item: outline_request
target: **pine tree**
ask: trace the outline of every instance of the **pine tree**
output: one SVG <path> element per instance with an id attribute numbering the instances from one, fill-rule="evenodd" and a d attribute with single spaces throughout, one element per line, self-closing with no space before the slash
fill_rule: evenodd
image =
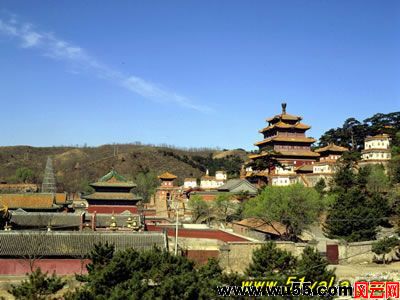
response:
<path id="1" fill-rule="evenodd" d="M 360 169 L 357 175 L 353 172 L 351 163 L 344 163 L 335 175 L 334 178 L 335 183 L 334 187 L 334 191 L 336 198 L 332 206 L 328 209 L 328 213 L 326 221 L 324 225 L 324 232 L 330 238 L 342 238 L 350 242 L 370 240 L 376 237 L 377 226 L 384 220 L 385 214 L 389 211 L 385 208 L 380 207 L 384 201 L 380 203 L 377 195 L 372 195 L 368 193 L 367 186 L 369 173 L 368 169 L 364 168 Z"/>
<path id="2" fill-rule="evenodd" d="M 115 246 L 106 242 L 107 243 L 101 244 L 96 244 L 91 252 L 90 252 L 89 256 L 91 263 L 87 264 L 87 269 L 89 274 L 94 272 L 94 271 L 102 268 L 108 264 L 111 260 L 113 257 L 115 250 Z"/>
<path id="3" fill-rule="evenodd" d="M 253 251 L 252 261 L 249 266 L 246 270 L 246 274 L 251 277 L 257 278 L 280 279 L 284 279 L 286 274 L 286 276 L 293 275 L 296 268 L 297 259 L 290 253 L 284 250 L 281 250 L 277 248 L 275 243 L 269 242 L 257 249 Z"/>
<path id="4" fill-rule="evenodd" d="M 329 281 L 335 274 L 334 270 L 328 270 L 328 263 L 325 257 L 320 254 L 317 250 L 311 247 L 307 246 L 303 251 L 302 255 L 298 261 L 297 268 L 297 273 L 300 278 L 305 276 L 305 282 L 325 281 Z"/>
<path id="5" fill-rule="evenodd" d="M 210 260 L 206 266 L 197 269 L 193 262 L 182 256 L 175 256 L 168 252 L 160 249 L 155 248 L 150 250 L 139 251 L 132 249 L 116 252 L 111 259 L 100 259 L 95 265 L 103 267 L 91 268 L 86 284 L 75 291 L 70 292 L 63 297 L 67 300 L 90 299 L 185 299 L 212 299 L 216 297 L 216 287 L 226 284 L 235 285 L 240 285 L 239 277 L 224 275 L 216 260 Z"/>
<path id="6" fill-rule="evenodd" d="M 53 294 L 62 289 L 65 283 L 61 278 L 57 277 L 54 273 L 50 276 L 48 276 L 48 273 L 43 273 L 40 268 L 38 268 L 29 275 L 28 279 L 23 281 L 20 285 L 11 285 L 11 288 L 8 292 L 13 295 L 16 299 L 33 300 L 41 300 L 48 299 L 48 296 Z"/>
<path id="7" fill-rule="evenodd" d="M 325 192 L 326 186 L 326 184 L 324 179 L 322 177 L 316 184 L 314 187 L 315 190 L 319 193 L 321 197 L 325 195 L 326 191 Z"/>

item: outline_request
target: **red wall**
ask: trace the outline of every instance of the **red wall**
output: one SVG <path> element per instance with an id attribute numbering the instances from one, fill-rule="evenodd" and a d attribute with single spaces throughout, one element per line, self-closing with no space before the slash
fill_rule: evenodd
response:
<path id="1" fill-rule="evenodd" d="M 39 259 L 35 261 L 34 268 L 41 268 L 41 270 L 50 274 L 54 272 L 58 275 L 69 275 L 77 273 L 78 274 L 83 273 L 87 273 L 86 267 L 85 267 L 89 260 L 71 259 L 59 259 Z M 0 275 L 24 275 L 31 272 L 28 259 L 0 259 Z"/>
<path id="2" fill-rule="evenodd" d="M 86 210 L 90 213 L 92 213 L 96 211 L 98 213 L 108 213 L 112 214 L 113 212 L 116 214 L 122 213 L 123 212 L 127 210 L 134 214 L 138 213 L 137 212 L 137 207 L 135 206 L 131 206 L 113 205 L 89 205 L 88 209 Z"/>
<path id="3" fill-rule="evenodd" d="M 207 263 L 209 258 L 218 258 L 219 256 L 219 251 L 217 250 L 186 250 L 185 255 L 188 258 L 192 260 L 198 265 L 203 265 Z"/>
<path id="4" fill-rule="evenodd" d="M 218 230 L 200 229 L 188 229 L 178 228 L 178 237 L 196 238 L 215 239 L 227 242 L 244 241 L 248 241 L 247 239 L 222 231 Z M 147 231 L 161 231 L 165 228 L 169 237 L 175 237 L 175 228 L 170 228 L 172 227 L 167 228 L 148 224 L 147 227 Z"/>

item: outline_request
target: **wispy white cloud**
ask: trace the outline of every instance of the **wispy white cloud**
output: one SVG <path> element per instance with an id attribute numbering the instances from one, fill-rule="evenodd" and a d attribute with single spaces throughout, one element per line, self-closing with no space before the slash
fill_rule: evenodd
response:
<path id="1" fill-rule="evenodd" d="M 201 112 L 206 113 L 214 111 L 209 107 L 196 104 L 186 97 L 178 94 L 151 82 L 137 76 L 128 75 L 116 69 L 110 67 L 100 62 L 90 55 L 82 48 L 65 41 L 57 37 L 53 33 L 42 32 L 36 29 L 33 24 L 18 21 L 14 14 L 10 17 L 0 17 L 0 34 L 18 40 L 22 48 L 39 50 L 41 54 L 52 59 L 61 60 L 74 65 L 75 69 L 74 73 L 77 73 L 77 69 L 89 72 L 93 75 L 99 78 L 110 81 L 130 91 L 154 102 L 167 103 L 172 103 L 179 106 Z"/>

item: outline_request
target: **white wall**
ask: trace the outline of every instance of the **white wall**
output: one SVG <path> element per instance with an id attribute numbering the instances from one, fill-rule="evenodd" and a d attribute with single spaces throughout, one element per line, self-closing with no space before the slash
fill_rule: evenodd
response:
<path id="1" fill-rule="evenodd" d="M 365 149 L 389 149 L 389 139 L 375 139 L 373 140 L 365 141 Z"/>
<path id="2" fill-rule="evenodd" d="M 184 184 L 184 188 L 188 189 L 189 188 L 193 188 L 197 187 L 197 181 L 193 180 L 194 181 L 185 181 Z"/>

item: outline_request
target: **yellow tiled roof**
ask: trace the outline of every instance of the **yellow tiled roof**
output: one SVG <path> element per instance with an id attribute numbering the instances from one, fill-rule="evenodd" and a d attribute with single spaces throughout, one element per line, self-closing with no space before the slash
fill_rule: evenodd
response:
<path id="1" fill-rule="evenodd" d="M 27 193 L 25 194 L 0 194 L 0 205 L 2 205 L 12 209 L 17 208 L 52 208 L 54 203 L 54 199 L 53 194 L 41 193 Z"/>
<path id="2" fill-rule="evenodd" d="M 273 141 L 278 141 L 293 142 L 310 143 L 314 143 L 316 140 L 314 138 L 304 137 L 300 137 L 282 136 L 278 136 L 271 137 L 263 140 L 254 144 L 256 146 L 260 145 Z"/>
<path id="3" fill-rule="evenodd" d="M 331 143 L 326 146 L 321 148 L 316 149 L 315 152 L 319 152 L 318 153 L 327 151 L 338 152 L 344 152 L 348 151 L 348 148 L 336 145 L 337 144 Z"/>
<path id="4" fill-rule="evenodd" d="M 164 173 L 157 177 L 160 179 L 172 180 L 177 178 L 177 176 L 171 173 L 167 172 Z"/>
<path id="5" fill-rule="evenodd" d="M 387 139 L 391 137 L 387 134 L 378 134 L 378 135 L 366 137 L 365 140 L 366 141 L 368 141 L 378 139 Z"/>
<path id="6" fill-rule="evenodd" d="M 275 115 L 274 117 L 270 118 L 267 119 L 268 122 L 270 122 L 276 119 L 285 120 L 300 120 L 303 118 L 299 116 L 291 115 L 286 113 L 284 114 Z"/>
<path id="7" fill-rule="evenodd" d="M 274 128 L 289 128 L 304 129 L 306 130 L 311 128 L 312 127 L 303 123 L 289 124 L 288 124 L 284 122 L 280 121 L 276 123 L 268 126 L 264 128 L 259 131 L 261 133 L 268 131 Z"/>
<path id="8" fill-rule="evenodd" d="M 303 156 L 314 157 L 318 157 L 321 155 L 319 154 L 314 152 L 310 150 L 311 151 L 283 151 L 271 153 L 267 152 L 263 152 L 259 154 L 251 155 L 249 157 L 250 159 L 254 159 L 263 157 L 268 156 L 278 157 L 283 156 Z"/>

